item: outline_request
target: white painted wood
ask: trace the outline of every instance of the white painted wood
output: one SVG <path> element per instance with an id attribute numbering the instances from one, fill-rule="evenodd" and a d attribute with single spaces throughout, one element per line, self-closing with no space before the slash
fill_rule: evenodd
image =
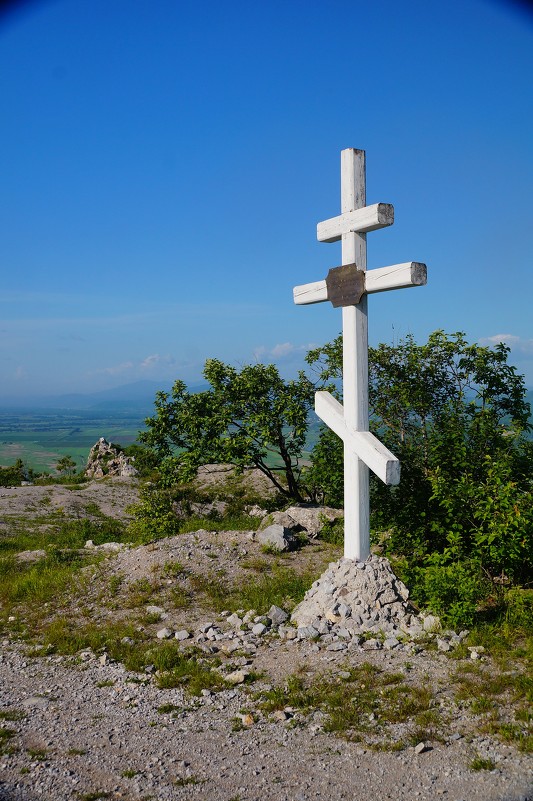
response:
<path id="1" fill-rule="evenodd" d="M 317 240 L 323 242 L 334 242 L 340 240 L 343 234 L 352 232 L 364 233 L 392 225 L 394 221 L 394 210 L 391 204 L 378 203 L 373 205 L 360 208 L 348 209 L 345 213 L 317 224 Z"/>
<path id="2" fill-rule="evenodd" d="M 367 297 L 365 294 L 358 305 L 342 308 L 343 330 L 343 385 L 344 419 L 348 426 L 359 431 L 368 430 L 368 338 Z M 366 560 L 370 554 L 369 481 L 368 467 L 345 441 L 344 446 L 344 497 L 345 529 L 344 554 L 346 558 Z M 341 216 L 366 207 L 366 170 L 365 151 L 345 148 L 341 153 Z M 361 271 L 367 270 L 366 232 L 348 230 L 341 233 L 342 249 L 341 265 L 355 263 Z"/>
<path id="3" fill-rule="evenodd" d="M 315 412 L 343 441 L 354 453 L 362 461 L 387 485 L 397 485 L 400 480 L 400 462 L 370 431 L 355 431 L 347 425 L 343 406 L 327 391 L 320 391 L 315 393 Z"/>
<path id="4" fill-rule="evenodd" d="M 344 416 L 344 410 L 342 404 L 338 401 L 327 391 L 317 391 L 315 394 L 315 412 L 326 425 L 332 429 L 337 436 L 344 440 L 346 439 L 348 429 L 346 423 Z"/>
<path id="5" fill-rule="evenodd" d="M 425 264 L 416 262 L 408 262 L 400 264 L 366 271 L 365 276 L 365 292 L 369 294 L 390 290 L 425 285 L 427 281 L 427 268 Z M 326 281 L 324 280 L 294 287 L 293 294 L 295 305 L 308 305 L 328 300 Z"/>
<path id="6" fill-rule="evenodd" d="M 389 450 L 369 431 L 362 431 L 353 433 L 354 449 L 361 460 L 387 485 L 396 485 L 400 483 L 401 466 L 397 457 Z"/>
<path id="7" fill-rule="evenodd" d="M 369 270 L 365 273 L 365 291 L 368 293 L 375 293 L 395 289 L 406 288 L 414 286 L 421 286 L 427 284 L 427 268 L 425 264 L 416 262 L 409 262 L 371 270 Z"/>
<path id="8" fill-rule="evenodd" d="M 295 304 L 300 305 L 308 305 L 325 301 L 328 299 L 326 282 L 326 280 L 319 281 L 294 287 L 293 292 L 293 296 Z"/>
<path id="9" fill-rule="evenodd" d="M 344 499 L 345 531 L 344 554 L 346 558 L 366 560 L 370 554 L 369 519 L 369 466 L 386 484 L 398 484 L 400 477 L 400 466 L 396 457 L 369 432 L 368 407 L 368 339 L 367 298 L 369 293 L 425 284 L 428 277 L 425 264 L 412 262 L 366 271 L 366 232 L 393 224 L 393 207 L 380 203 L 366 208 L 365 152 L 360 150 L 349 149 L 341 151 L 341 215 L 318 224 L 317 235 L 320 241 L 332 242 L 342 239 L 342 265 L 356 264 L 358 269 L 365 272 L 365 292 L 357 305 L 343 307 L 343 384 L 344 406 L 326 392 L 317 392 L 315 396 L 315 408 L 318 415 L 344 440 Z M 300 305 L 327 301 L 327 286 L 325 280 L 294 287 L 294 301 Z"/>

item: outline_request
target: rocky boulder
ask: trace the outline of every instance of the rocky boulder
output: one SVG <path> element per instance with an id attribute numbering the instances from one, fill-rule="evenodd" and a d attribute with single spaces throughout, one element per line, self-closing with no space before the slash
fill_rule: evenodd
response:
<path id="1" fill-rule="evenodd" d="M 294 539 L 291 530 L 279 524 L 273 524 L 258 532 L 255 539 L 265 547 L 270 548 L 276 551 L 285 551 L 290 549 L 294 543 Z"/>
<path id="2" fill-rule="evenodd" d="M 89 478 L 102 478 L 105 476 L 110 476 L 131 477 L 136 476 L 138 472 L 133 465 L 134 459 L 125 455 L 120 449 L 110 443 L 102 436 L 90 450 L 87 464 L 85 472 L 85 476 Z"/>
<path id="3" fill-rule="evenodd" d="M 330 522 L 344 515 L 343 510 L 311 504 L 302 503 L 294 505 L 283 511 L 274 512 L 266 516 L 262 521 L 260 526 L 260 530 L 264 529 L 274 524 L 279 525 L 294 532 L 298 532 L 305 531 L 310 538 L 315 538 L 319 533 L 326 522 Z"/>

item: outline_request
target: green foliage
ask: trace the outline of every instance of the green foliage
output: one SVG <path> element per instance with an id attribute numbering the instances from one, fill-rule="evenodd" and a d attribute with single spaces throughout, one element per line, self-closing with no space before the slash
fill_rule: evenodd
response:
<path id="1" fill-rule="evenodd" d="M 371 477 L 371 528 L 389 532 L 384 544 L 388 553 L 406 556 L 415 598 L 445 615 L 455 624 L 471 625 L 480 604 L 490 595 L 490 579 L 524 584 L 531 580 L 533 565 L 533 499 L 531 481 L 533 462 L 533 443 L 528 439 L 530 408 L 526 400 L 523 379 L 507 361 L 509 350 L 503 343 L 493 349 L 469 344 L 462 333 L 448 335 L 436 330 L 424 345 L 417 345 L 410 335 L 396 345 L 383 345 L 369 350 L 369 399 L 372 430 L 402 462 L 402 479 L 398 487 L 388 487 Z M 342 490 L 342 443 L 328 431 L 321 434 L 308 481 L 322 486 L 325 499 L 338 503 Z M 308 353 L 308 362 L 318 368 L 322 382 L 339 381 L 342 369 L 342 340 L 340 335 L 334 342 Z"/>
<path id="2" fill-rule="evenodd" d="M 333 545 L 342 546 L 344 542 L 344 518 L 337 518 L 333 520 L 325 522 L 319 534 L 320 539 Z M 340 504 L 342 507 L 342 502 Z"/>
<path id="3" fill-rule="evenodd" d="M 166 487 L 156 482 L 142 486 L 139 493 L 139 502 L 131 508 L 135 519 L 130 523 L 128 531 L 131 539 L 136 543 L 146 543 L 178 534 L 197 530 L 201 528 L 211 531 L 250 530 L 258 521 L 243 510 L 247 500 L 246 496 L 235 497 L 228 503 L 224 513 L 220 514 L 214 510 L 202 515 L 201 510 L 194 512 L 195 505 L 208 505 L 213 498 L 210 494 L 200 491 L 191 484 Z M 216 499 L 220 499 L 220 493 L 225 498 L 225 494 L 216 490 Z"/>
<path id="4" fill-rule="evenodd" d="M 134 515 L 134 519 L 129 526 L 129 532 L 133 540 L 137 543 L 148 543 L 152 541 L 175 535 L 180 532 L 180 521 L 173 508 L 173 495 L 170 488 L 151 483 L 141 487 L 139 494 L 139 502 L 133 506 L 131 510 Z"/>
<path id="5" fill-rule="evenodd" d="M 76 463 L 70 455 L 66 455 L 57 461 L 56 465 L 56 469 L 59 473 L 68 475 L 69 476 L 73 474 L 76 470 Z"/>
<path id="6" fill-rule="evenodd" d="M 449 563 L 441 554 L 435 553 L 428 556 L 423 565 L 413 567 L 398 571 L 407 582 L 418 603 L 432 610 L 448 622 L 450 626 L 458 628 L 471 627 L 475 622 L 480 604 L 490 596 L 492 585 L 477 563 L 471 560 L 466 560 Z"/>
<path id="7" fill-rule="evenodd" d="M 212 388 L 200 393 L 189 393 L 183 381 L 176 381 L 171 394 L 159 392 L 155 400 L 156 414 L 146 420 L 148 430 L 140 434 L 141 441 L 156 451 L 161 460 L 160 467 L 162 478 L 168 484 L 193 479 L 199 465 L 211 462 L 231 463 L 238 472 L 247 467 L 255 467 L 268 477 L 281 494 L 292 499 L 303 500 L 304 491 L 301 485 L 301 453 L 305 443 L 309 411 L 312 407 L 314 387 L 302 372 L 297 381 L 284 381 L 274 365 L 248 365 L 239 371 L 215 359 L 206 360 L 203 374 Z"/>
<path id="8" fill-rule="evenodd" d="M 156 452 L 150 448 L 136 443 L 134 443 L 122 449 L 124 454 L 128 457 L 133 458 L 135 468 L 141 477 L 155 477 L 159 462 L 159 458 Z"/>
<path id="9" fill-rule="evenodd" d="M 478 755 L 473 758 L 469 765 L 470 769 L 473 771 L 487 770 L 491 771 L 496 767 L 496 763 L 492 759 L 488 758 L 483 758 Z"/>
<path id="10" fill-rule="evenodd" d="M 305 473 L 305 481 L 312 497 L 325 505 L 342 508 L 344 503 L 343 460 L 343 449 L 342 442 L 331 429 L 323 427 L 318 440 L 312 452 L 312 467 Z"/>
<path id="11" fill-rule="evenodd" d="M 32 471 L 29 471 L 21 459 L 17 459 L 14 465 L 9 467 L 0 467 L 0 486 L 4 487 L 15 486 L 19 486 L 24 481 L 31 480 L 32 476 L 33 476 Z"/>

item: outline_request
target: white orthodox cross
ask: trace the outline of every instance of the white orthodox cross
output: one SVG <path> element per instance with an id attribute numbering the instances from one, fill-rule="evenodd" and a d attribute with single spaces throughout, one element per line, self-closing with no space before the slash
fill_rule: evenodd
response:
<path id="1" fill-rule="evenodd" d="M 392 205 L 380 203 L 366 207 L 365 151 L 346 148 L 341 153 L 341 215 L 317 224 L 317 239 L 322 242 L 342 241 L 342 265 L 329 271 L 326 280 L 294 287 L 294 302 L 299 305 L 312 304 L 328 300 L 336 307 L 342 307 L 343 333 L 343 406 L 328 392 L 322 391 L 315 393 L 315 412 L 344 442 L 344 556 L 351 559 L 366 560 L 370 553 L 369 500 L 369 468 L 388 485 L 398 484 L 400 479 L 400 465 L 398 460 L 369 430 L 368 391 L 368 339 L 367 294 L 406 287 L 424 285 L 427 280 L 426 264 L 410 262 L 367 271 L 366 232 L 393 225 L 394 211 Z"/>

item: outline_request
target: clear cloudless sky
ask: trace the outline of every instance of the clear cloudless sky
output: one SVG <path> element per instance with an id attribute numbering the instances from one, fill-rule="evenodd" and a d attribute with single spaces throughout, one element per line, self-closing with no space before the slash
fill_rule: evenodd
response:
<path id="1" fill-rule="evenodd" d="M 316 223 L 340 213 L 340 151 L 349 146 L 367 152 L 367 203 L 388 202 L 395 206 L 394 226 L 368 234 L 368 268 L 416 260 L 428 264 L 428 286 L 372 296 L 369 300 L 369 343 L 391 342 L 411 333 L 422 342 L 432 330 L 465 331 L 469 340 L 488 344 L 502 339 L 512 347 L 511 360 L 533 387 L 533 157 L 533 17 L 525 6 L 502 0 L 380 0 L 203 0 L 36 0 L 6 6 L 0 17 L 0 397 L 96 391 L 148 378 L 167 386 L 176 378 L 198 384 L 205 359 L 213 356 L 238 366 L 259 360 L 276 362 L 285 376 L 295 375 L 309 346 L 329 342 L 341 329 L 341 313 L 327 304 L 299 308 L 292 303 L 292 286 L 322 279 L 340 260 L 340 245 L 316 242 Z"/>

